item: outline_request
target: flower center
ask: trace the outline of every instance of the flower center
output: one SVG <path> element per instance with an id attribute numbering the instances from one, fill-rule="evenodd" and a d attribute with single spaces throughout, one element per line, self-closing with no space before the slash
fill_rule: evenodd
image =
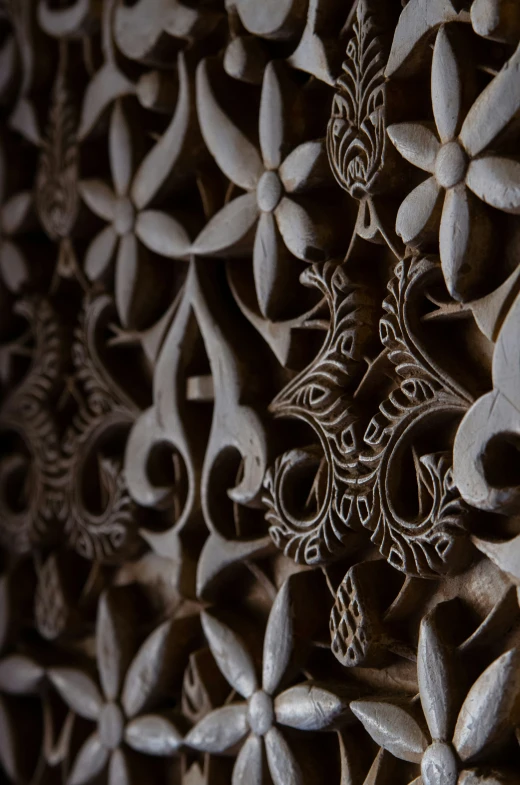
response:
<path id="1" fill-rule="evenodd" d="M 272 171 L 266 171 L 262 176 L 257 187 L 257 204 L 261 211 L 268 212 L 272 212 L 278 204 L 281 198 L 283 191 L 281 182 L 276 172 Z"/>
<path id="2" fill-rule="evenodd" d="M 133 206 L 127 197 L 119 197 L 115 204 L 114 227 L 118 235 L 124 235 L 130 232 L 133 228 L 135 217 L 135 212 Z"/>
<path id="3" fill-rule="evenodd" d="M 274 721 L 274 711 L 272 698 L 262 690 L 259 690 L 251 696 L 249 703 L 249 708 L 248 712 L 249 722 L 251 729 L 256 735 L 261 736 L 265 734 L 272 726 Z"/>
<path id="4" fill-rule="evenodd" d="M 457 759 L 453 749 L 449 744 L 442 742 L 433 742 L 426 750 L 422 758 L 421 767 L 422 780 L 424 785 L 456 785 L 458 776 L 458 768 Z"/>
<path id="5" fill-rule="evenodd" d="M 468 164 L 468 159 L 466 154 L 460 145 L 457 141 L 451 141 L 442 146 L 438 153 L 435 166 L 435 176 L 440 186 L 447 189 L 453 187 L 463 180 L 465 176 Z"/>
<path id="6" fill-rule="evenodd" d="M 116 749 L 122 741 L 124 728 L 124 719 L 121 709 L 114 703 L 108 703 L 102 708 L 99 720 L 99 733 L 103 744 L 109 749 Z"/>

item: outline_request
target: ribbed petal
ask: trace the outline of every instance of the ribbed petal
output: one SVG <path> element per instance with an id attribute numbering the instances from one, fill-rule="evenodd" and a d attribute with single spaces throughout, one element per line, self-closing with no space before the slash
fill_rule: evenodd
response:
<path id="1" fill-rule="evenodd" d="M 256 198 L 256 194 L 244 194 L 231 201 L 226 205 L 212 218 L 199 235 L 192 246 L 192 253 L 202 255 L 228 255 L 233 253 L 241 254 L 252 247 L 252 231 L 259 214 Z"/>
<path id="2" fill-rule="evenodd" d="M 321 261 L 326 259 L 328 255 L 326 249 L 329 239 L 328 234 L 324 233 L 323 228 L 317 225 L 305 207 L 288 197 L 284 197 L 274 212 L 279 230 L 287 247 L 293 255 L 302 260 L 309 261 Z"/>
<path id="3" fill-rule="evenodd" d="M 79 751 L 67 781 L 67 785 L 82 785 L 92 779 L 100 773 L 108 762 L 109 752 L 102 744 L 97 732 L 87 739 Z"/>
<path id="4" fill-rule="evenodd" d="M 115 289 L 115 294 L 116 304 L 121 321 L 124 326 L 128 325 L 130 320 L 131 312 L 138 272 L 139 260 L 138 242 L 134 234 L 127 234 L 120 239 L 116 262 Z"/>
<path id="5" fill-rule="evenodd" d="M 103 703 L 99 690 L 91 678 L 83 672 L 73 668 L 53 668 L 48 672 L 49 678 L 67 705 L 79 716 L 92 720 L 97 720 Z"/>
<path id="6" fill-rule="evenodd" d="M 276 727 L 272 727 L 264 737 L 265 744 L 269 769 L 273 783 L 273 785 L 302 785 L 303 781 L 303 777 L 300 769 L 282 733 Z"/>
<path id="7" fill-rule="evenodd" d="M 259 126 L 260 144 L 265 167 L 269 169 L 275 169 L 279 167 L 282 161 L 282 154 L 284 130 L 283 123 L 283 99 L 281 86 L 277 71 L 277 66 L 271 61 L 265 69 L 261 96 Z"/>
<path id="8" fill-rule="evenodd" d="M 109 152 L 111 171 L 115 189 L 117 195 L 122 196 L 127 194 L 129 189 L 132 173 L 132 146 L 130 129 L 123 111 L 121 102 L 119 99 L 115 104 L 112 114 L 109 132 Z"/>
<path id="9" fill-rule="evenodd" d="M 155 210 L 146 210 L 138 214 L 135 230 L 136 235 L 146 247 L 164 257 L 178 259 L 185 258 L 189 252 L 190 240 L 182 225 L 171 216 L 163 212 Z"/>
<path id="10" fill-rule="evenodd" d="M 286 580 L 278 593 L 271 610 L 268 621 L 265 635 L 263 653 L 263 688 L 268 694 L 272 694 L 278 687 L 284 675 L 289 663 L 293 648 L 293 620 L 290 593 L 290 588 L 289 580 Z"/>
<path id="11" fill-rule="evenodd" d="M 274 706 L 276 719 L 279 724 L 306 731 L 318 731 L 328 729 L 335 726 L 348 709 L 348 703 L 343 700 L 331 691 L 318 685 L 304 684 L 290 688 L 275 698 Z"/>
<path id="12" fill-rule="evenodd" d="M 8 240 L 4 240 L 0 245 L 0 274 L 6 286 L 10 291 L 15 293 L 19 291 L 23 285 L 29 280 L 29 268 L 26 260 L 16 245 Z"/>
<path id="13" fill-rule="evenodd" d="M 150 714 L 135 718 L 125 728 L 125 741 L 134 750 L 150 755 L 164 756 L 175 754 L 183 742 L 182 736 L 171 720 L 166 717 L 159 715 Z"/>
<path id="14" fill-rule="evenodd" d="M 453 297 L 460 299 L 461 291 L 461 279 L 465 272 L 465 265 L 471 264 L 467 257 L 471 227 L 469 203 L 467 190 L 463 186 L 451 189 L 446 193 L 442 215 L 439 238 L 441 263 L 448 290 Z"/>
<path id="15" fill-rule="evenodd" d="M 232 785 L 262 785 L 263 764 L 262 755 L 262 741 L 258 736 L 251 734 L 242 747 L 238 755 L 233 769 L 232 780 Z"/>
<path id="16" fill-rule="evenodd" d="M 99 217 L 107 221 L 111 221 L 114 219 L 115 211 L 116 198 L 111 188 L 100 180 L 94 179 L 90 180 L 84 180 L 79 183 L 78 189 L 83 200 L 92 212 Z"/>
<path id="17" fill-rule="evenodd" d="M 241 695 L 245 698 L 249 698 L 257 688 L 257 680 L 253 662 L 251 657 L 240 638 L 228 627 L 209 614 L 204 612 L 201 616 L 203 630 L 213 655 L 220 670 L 230 685 Z"/>

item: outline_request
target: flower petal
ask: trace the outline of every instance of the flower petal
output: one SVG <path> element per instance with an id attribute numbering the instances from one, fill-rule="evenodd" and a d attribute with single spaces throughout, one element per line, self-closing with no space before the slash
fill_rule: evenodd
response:
<path id="1" fill-rule="evenodd" d="M 263 766 L 262 753 L 262 739 L 252 733 L 242 747 L 237 757 L 233 770 L 231 785 L 262 785 Z"/>
<path id="2" fill-rule="evenodd" d="M 67 705 L 79 716 L 92 720 L 97 720 L 103 703 L 99 690 L 91 678 L 83 672 L 73 668 L 53 668 L 48 671 L 49 678 Z"/>
<path id="3" fill-rule="evenodd" d="M 264 169 L 260 156 L 256 148 L 246 137 L 231 121 L 216 102 L 210 82 L 208 63 L 205 59 L 198 66 L 196 79 L 197 87 L 197 110 L 202 133 L 207 146 L 224 174 L 234 183 L 245 190 L 249 191 L 255 188 Z"/>
<path id="4" fill-rule="evenodd" d="M 440 201 L 441 191 L 434 177 L 430 177 L 414 189 L 405 199 L 400 206 L 396 220 L 396 231 L 406 244 L 419 243 L 430 233 L 436 217 L 436 209 Z"/>
<path id="5" fill-rule="evenodd" d="M 233 704 L 212 711 L 193 727 L 184 739 L 185 745 L 201 751 L 212 753 L 222 753 L 231 748 L 245 737 L 249 729 L 247 717 L 247 704 Z"/>
<path id="6" fill-rule="evenodd" d="M 129 785 L 133 781 L 138 781 L 136 777 L 132 776 L 133 773 L 125 752 L 120 748 L 113 750 L 110 758 L 108 774 L 108 785 Z"/>
<path id="7" fill-rule="evenodd" d="M 24 655 L 14 654 L 0 661 L 0 691 L 10 694 L 29 694 L 35 691 L 44 674 L 44 669 L 33 660 Z"/>
<path id="8" fill-rule="evenodd" d="M 7 201 L 1 208 L 1 223 L 3 234 L 11 235 L 19 231 L 28 215 L 32 201 L 32 193 L 25 191 L 16 194 Z"/>
<path id="9" fill-rule="evenodd" d="M 178 55 L 178 77 L 179 83 L 177 103 L 173 117 L 165 132 L 146 156 L 140 165 L 133 180 L 131 191 L 132 199 L 137 209 L 142 209 L 151 201 L 170 174 L 185 144 L 190 115 L 190 100 L 189 79 L 183 54 Z"/>
<path id="10" fill-rule="evenodd" d="M 453 727 L 449 724 L 453 717 L 453 675 L 446 647 L 440 641 L 437 629 L 431 613 L 422 620 L 419 639 L 417 665 L 418 680 L 422 707 L 433 740 L 449 741 Z"/>
<path id="11" fill-rule="evenodd" d="M 265 734 L 264 739 L 266 750 L 269 769 L 273 783 L 273 785 L 302 785 L 303 779 L 302 773 L 282 733 L 275 726 Z"/>
<path id="12" fill-rule="evenodd" d="M 117 309 L 122 323 L 126 327 L 131 319 L 131 312 L 138 272 L 139 262 L 139 252 L 137 240 L 134 234 L 126 234 L 120 239 L 116 262 L 115 287 L 115 297 Z"/>
<path id="13" fill-rule="evenodd" d="M 203 629 L 210 648 L 220 670 L 230 685 L 241 695 L 245 698 L 249 698 L 257 688 L 257 681 L 253 662 L 241 639 L 228 627 L 204 611 L 201 616 Z"/>
<path id="14" fill-rule="evenodd" d="M 145 210 L 138 214 L 135 229 L 136 235 L 146 247 L 164 257 L 178 259 L 185 258 L 188 254 L 190 246 L 190 240 L 182 225 L 171 216 L 163 212 L 155 210 Z"/>
<path id="15" fill-rule="evenodd" d="M 329 236 L 320 231 L 318 224 L 314 222 L 306 208 L 292 199 L 284 197 L 276 209 L 275 214 L 279 230 L 287 247 L 293 255 L 302 260 L 315 262 L 325 260 L 328 255 L 325 249 L 329 244 Z"/>
<path id="16" fill-rule="evenodd" d="M 289 580 L 286 580 L 277 595 L 270 612 L 265 635 L 263 651 L 263 688 L 268 694 L 272 694 L 278 687 L 285 673 L 292 653 L 294 640 L 293 633 L 293 617 L 290 594 Z"/>
<path id="17" fill-rule="evenodd" d="M 475 156 L 487 147 L 511 120 L 520 108 L 520 81 L 519 77 L 520 61 L 520 46 L 506 64 L 480 94 L 469 111 L 463 124 L 460 134 L 460 139 L 471 157 Z"/>
<path id="18" fill-rule="evenodd" d="M 0 763 L 5 770 L 12 781 L 15 782 L 19 781 L 19 775 L 17 769 L 17 754 L 13 723 L 10 718 L 3 700 L 0 695 Z"/>
<path id="19" fill-rule="evenodd" d="M 122 695 L 122 704 L 127 717 L 132 717 L 143 710 L 160 689 L 166 677 L 166 673 L 173 642 L 173 627 L 171 622 L 166 621 L 151 633 L 141 646 L 128 670 L 125 680 Z"/>
<path id="20" fill-rule="evenodd" d="M 117 68 L 113 63 L 107 61 L 89 82 L 84 96 L 78 132 L 78 136 L 80 140 L 84 139 L 94 126 L 101 114 L 116 98 L 126 94 L 131 94 L 135 92 L 135 86 Z"/>
<path id="21" fill-rule="evenodd" d="M 517 713 L 520 694 L 520 656 L 517 650 L 510 650 L 494 661 L 477 680 L 469 692 L 460 711 L 453 738 L 453 743 L 462 761 L 466 762 L 475 757 L 496 740 L 511 726 L 517 721 Z"/>
<path id="22" fill-rule="evenodd" d="M 131 631 L 128 624 L 117 607 L 115 596 L 109 592 L 104 592 L 99 601 L 96 628 L 96 648 L 98 669 L 102 688 L 108 700 L 113 701 L 119 696 L 123 675 L 131 659 Z"/>
<path id="23" fill-rule="evenodd" d="M 279 175 L 287 193 L 297 193 L 301 191 L 326 184 L 332 179 L 326 151 L 326 146 L 324 140 L 318 140 L 304 143 L 295 148 L 285 159 L 279 168 Z"/>
<path id="24" fill-rule="evenodd" d="M 282 154 L 284 130 L 283 117 L 283 99 L 281 85 L 277 70 L 277 66 L 271 61 L 267 66 L 264 73 L 260 105 L 259 128 L 260 144 L 264 163 L 267 169 L 277 169 L 282 161 Z"/>
<path id="25" fill-rule="evenodd" d="M 441 141 L 445 143 L 453 139 L 456 135 L 460 125 L 461 117 L 461 110 L 462 92 L 460 71 L 446 27 L 442 26 L 437 34 L 433 55 L 431 77 L 432 102 L 435 120 Z"/>
<path id="26" fill-rule="evenodd" d="M 411 762 L 419 763 L 428 745 L 428 741 L 417 722 L 409 713 L 399 706 L 383 702 L 358 700 L 351 703 L 351 708 L 375 742 L 398 758 Z"/>
<path id="27" fill-rule="evenodd" d="M 520 163 L 511 159 L 494 156 L 490 156 L 472 161 L 469 166 L 466 177 L 466 185 L 483 201 L 492 206 L 509 213 L 520 214 Z"/>
<path id="28" fill-rule="evenodd" d="M 150 755 L 162 756 L 175 754 L 183 742 L 183 738 L 171 720 L 161 715 L 150 714 L 134 718 L 125 728 L 125 741 L 134 750 Z"/>
<path id="29" fill-rule="evenodd" d="M 29 279 L 29 268 L 25 258 L 17 246 L 8 240 L 4 240 L 0 246 L 0 274 L 7 288 L 14 293 L 18 292 L 21 288 Z"/>
<path id="30" fill-rule="evenodd" d="M 259 210 L 256 199 L 256 194 L 244 194 L 231 201 L 226 205 L 212 218 L 199 235 L 192 246 L 192 253 L 203 255 L 222 255 L 227 256 L 232 252 L 242 255 L 246 249 L 252 249 L 252 236 L 251 231 L 259 215 Z"/>
<path id="31" fill-rule="evenodd" d="M 85 255 L 84 266 L 85 272 L 90 280 L 95 280 L 101 277 L 105 272 L 113 256 L 117 240 L 117 235 L 111 225 L 106 227 L 98 234 L 90 244 Z"/>
<path id="32" fill-rule="evenodd" d="M 308 683 L 290 688 L 275 698 L 274 706 L 277 723 L 301 730 L 312 731 L 318 731 L 328 729 L 335 725 L 345 714 L 348 710 L 348 703 L 326 688 Z"/>
<path id="33" fill-rule="evenodd" d="M 96 731 L 88 738 L 80 749 L 75 760 L 72 770 L 67 780 L 67 785 L 82 785 L 92 779 L 100 773 L 105 766 L 108 760 L 108 751 L 102 744 Z"/>
<path id="34" fill-rule="evenodd" d="M 442 215 L 439 239 L 441 263 L 446 284 L 451 296 L 461 300 L 466 287 L 465 282 L 467 278 L 466 269 L 469 265 L 468 252 L 471 227 L 468 193 L 464 187 L 450 189 L 446 194 Z"/>
<path id="35" fill-rule="evenodd" d="M 280 309 L 287 300 L 287 288 L 290 284 L 294 261 L 287 250 L 278 231 L 274 217 L 271 213 L 261 213 L 256 233 L 253 254 L 253 270 L 258 303 L 260 311 L 265 318 L 276 320 L 280 313 Z"/>
<path id="36" fill-rule="evenodd" d="M 437 154 L 440 148 L 440 143 L 431 130 L 425 126 L 418 123 L 406 123 L 394 124 L 388 127 L 387 132 L 390 139 L 402 157 L 417 167 L 431 173 L 434 172 Z"/>
<path id="37" fill-rule="evenodd" d="M 117 100 L 114 106 L 112 113 L 109 131 L 109 154 L 111 171 L 115 189 L 117 195 L 122 196 L 127 194 L 129 188 L 132 175 L 132 146 L 130 129 L 123 112 L 121 101 Z"/>
<path id="38" fill-rule="evenodd" d="M 79 191 L 82 198 L 85 203 L 94 214 L 107 221 L 111 221 L 114 219 L 116 198 L 111 188 L 102 181 L 95 179 L 81 181 L 78 186 Z"/>

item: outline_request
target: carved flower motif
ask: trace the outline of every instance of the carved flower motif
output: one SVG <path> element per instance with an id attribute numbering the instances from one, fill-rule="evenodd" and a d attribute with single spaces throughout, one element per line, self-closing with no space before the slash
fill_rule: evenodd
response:
<path id="1" fill-rule="evenodd" d="M 260 152 L 229 119 L 216 102 L 210 84 L 207 61 L 202 61 L 197 72 L 197 105 L 200 124 L 205 141 L 221 170 L 238 187 L 246 192 L 225 205 L 209 222 L 195 241 L 192 250 L 195 254 L 217 256 L 241 255 L 251 250 L 251 238 L 254 231 L 253 268 L 258 304 L 263 317 L 274 319 L 281 291 L 287 281 L 287 270 L 292 260 L 286 249 L 296 258 L 306 261 L 324 261 L 330 254 L 332 237 L 329 228 L 315 220 L 300 198 L 300 193 L 330 180 L 324 140 L 306 142 L 289 151 L 286 130 L 289 123 L 284 105 L 284 94 L 280 68 L 271 62 L 265 70 L 260 104 L 259 125 Z"/>
<path id="2" fill-rule="evenodd" d="M 438 137 L 425 125 L 418 123 L 397 123 L 388 128 L 389 137 L 402 156 L 414 165 L 431 175 L 408 195 L 401 205 L 397 216 L 396 231 L 410 245 L 420 245 L 425 238 L 439 227 L 440 256 L 445 279 L 451 295 L 460 300 L 470 299 L 480 278 L 480 268 L 488 251 L 489 234 L 487 216 L 476 196 L 488 205 L 510 213 L 520 213 L 520 162 L 484 152 L 513 117 L 520 106 L 520 83 L 517 76 L 520 59 L 520 48 L 475 101 L 464 119 L 462 115 L 462 86 L 458 63 L 445 27 L 441 27 L 437 35 L 433 56 L 431 82 L 433 108 Z"/>
<path id="3" fill-rule="evenodd" d="M 132 147 L 130 131 L 119 99 L 115 104 L 111 118 L 109 137 L 109 155 L 113 189 L 100 180 L 83 180 L 79 186 L 82 197 L 92 212 L 110 224 L 92 240 L 86 254 L 85 271 L 90 279 L 96 279 L 104 274 L 117 248 L 115 275 L 115 299 L 121 321 L 126 327 L 132 320 L 132 306 L 138 287 L 140 266 L 143 262 L 143 249 L 140 242 L 150 250 L 168 258 L 181 259 L 186 257 L 189 247 L 189 239 L 183 227 L 172 217 L 163 212 L 146 208 L 165 181 L 179 151 L 188 120 L 187 77 L 184 64 L 180 59 L 180 91 L 176 114 L 163 136 L 142 162 L 137 172 L 132 176 Z"/>
<path id="4" fill-rule="evenodd" d="M 6 173 L 6 168 L 4 150 L 0 145 L 0 275 L 7 288 L 13 292 L 18 292 L 28 278 L 29 273 L 26 259 L 18 247 L 13 241 L 14 236 L 22 229 L 30 211 L 32 200 L 31 192 L 23 191 L 16 194 L 9 199 L 5 201 Z"/>
<path id="5" fill-rule="evenodd" d="M 233 772 L 233 785 L 255 785 L 264 781 L 262 747 L 265 747 L 270 775 L 275 785 L 298 784 L 302 782 L 301 771 L 279 726 L 287 726 L 301 730 L 316 731 L 328 729 L 338 722 L 347 709 L 346 702 L 329 689 L 310 682 L 300 684 L 280 692 L 280 686 L 288 667 L 293 649 L 293 628 L 291 616 L 289 585 L 287 580 L 278 593 L 270 613 L 264 641 L 262 679 L 261 688 L 258 683 L 252 658 L 242 642 L 232 630 L 206 613 L 202 614 L 203 628 L 213 655 L 222 673 L 229 683 L 246 701 L 225 706 L 213 711 L 196 724 L 184 740 L 187 745 L 199 750 L 211 753 L 224 753 L 248 736 L 238 755 Z"/>
<path id="6" fill-rule="evenodd" d="M 352 701 L 351 708 L 375 742 L 399 759 L 421 764 L 421 778 L 414 780 L 414 785 L 495 785 L 511 781 L 505 773 L 483 769 L 474 770 L 473 766 L 499 742 L 514 731 L 514 726 L 518 719 L 518 702 L 520 695 L 519 655 L 517 650 L 510 650 L 494 661 L 473 684 L 457 714 L 454 665 L 447 648 L 440 639 L 432 615 L 434 611 L 421 622 L 417 662 L 417 672 L 421 703 L 431 737 L 430 741 L 415 718 L 400 705 L 368 700 Z"/>
<path id="7" fill-rule="evenodd" d="M 166 714 L 146 713 L 150 705 L 157 697 L 158 690 L 164 689 L 172 640 L 172 622 L 166 621 L 154 630 L 144 642 L 131 662 L 128 653 L 131 632 L 125 618 L 117 612 L 111 596 L 107 593 L 101 597 L 98 610 L 96 633 L 97 663 L 102 691 L 86 672 L 70 667 L 54 668 L 49 671 L 50 679 L 68 706 L 79 716 L 97 722 L 97 729 L 88 737 L 79 751 L 67 781 L 69 785 L 81 785 L 98 775 L 108 763 L 108 782 L 112 785 L 128 782 L 129 778 L 127 748 L 149 755 L 166 756 L 174 754 L 181 746 L 182 738 L 174 723 Z"/>

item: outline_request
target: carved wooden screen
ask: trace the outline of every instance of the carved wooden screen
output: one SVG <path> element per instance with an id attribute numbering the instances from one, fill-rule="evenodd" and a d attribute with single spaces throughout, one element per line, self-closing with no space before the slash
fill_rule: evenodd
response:
<path id="1" fill-rule="evenodd" d="M 520 223 L 520 1 L 510 0 L 3 0 L 0 4 L 0 543 L 0 780 L 28 785 L 268 785 L 519 785 L 520 774 Z"/>

